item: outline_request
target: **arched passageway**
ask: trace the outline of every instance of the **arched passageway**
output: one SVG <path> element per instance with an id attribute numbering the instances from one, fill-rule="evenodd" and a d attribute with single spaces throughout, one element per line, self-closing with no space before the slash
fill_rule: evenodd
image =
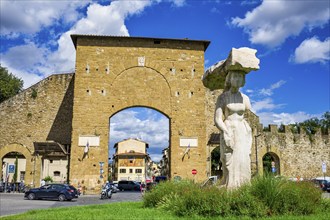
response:
<path id="1" fill-rule="evenodd" d="M 164 158 L 166 155 L 164 150 L 169 148 L 169 132 L 170 120 L 165 114 L 153 108 L 142 106 L 133 106 L 119 111 L 110 117 L 109 149 L 109 180 L 135 180 L 140 182 L 153 179 L 157 176 L 164 175 L 168 177 L 169 176 L 168 163 L 168 158 Z M 146 147 L 145 151 L 138 148 L 141 144 Z M 145 153 L 145 155 L 141 155 L 141 153 Z"/>
<path id="2" fill-rule="evenodd" d="M 223 174 L 222 171 L 222 164 L 220 160 L 220 148 L 219 146 L 215 148 L 214 148 L 211 153 L 211 176 L 217 176 L 221 178 Z"/>
<path id="3" fill-rule="evenodd" d="M 280 161 L 278 155 L 273 152 L 269 152 L 265 154 L 262 159 L 263 163 L 263 169 L 264 173 L 273 173 L 275 175 L 280 175 Z"/>

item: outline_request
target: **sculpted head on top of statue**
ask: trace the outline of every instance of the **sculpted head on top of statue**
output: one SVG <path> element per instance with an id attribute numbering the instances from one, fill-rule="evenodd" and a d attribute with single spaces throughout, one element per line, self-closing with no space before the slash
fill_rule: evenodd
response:
<path id="1" fill-rule="evenodd" d="M 243 87 L 245 84 L 245 73 L 241 71 L 229 71 L 226 77 L 225 84 L 225 86 L 224 91 L 228 91 L 230 90 L 233 92 L 237 92 L 239 88 Z"/>

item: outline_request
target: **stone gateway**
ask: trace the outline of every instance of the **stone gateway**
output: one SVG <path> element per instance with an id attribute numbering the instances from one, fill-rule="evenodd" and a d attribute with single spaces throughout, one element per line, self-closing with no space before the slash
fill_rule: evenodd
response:
<path id="1" fill-rule="evenodd" d="M 168 156 L 168 175 L 170 179 L 194 179 L 199 182 L 214 174 L 221 174 L 221 166 L 213 168 L 212 161 L 212 153 L 219 145 L 219 131 L 213 122 L 216 99 L 223 91 L 217 82 L 209 89 L 204 86 L 206 81 L 200 79 L 204 72 L 204 53 L 210 42 L 197 40 L 129 37 L 97 36 L 87 35 L 71 35 L 76 51 L 75 73 L 52 75 L 0 104 L 0 158 L 2 165 L 0 169 L 1 179 L 6 180 L 6 168 L 18 159 L 19 169 L 18 176 L 28 185 L 39 186 L 41 179 L 47 175 L 53 176 L 56 181 L 69 182 L 76 186 L 81 185 L 87 193 L 98 193 L 102 184 L 109 176 L 105 171 L 100 178 L 100 162 L 104 171 L 108 170 L 109 133 L 109 119 L 115 114 L 127 108 L 140 106 L 154 109 L 165 115 L 169 120 L 169 145 L 165 152 Z M 253 176 L 256 170 L 262 172 L 265 167 L 264 158 L 269 158 L 275 162 L 276 172 L 280 175 L 308 178 L 323 175 L 321 165 L 324 161 L 329 165 L 330 157 L 329 136 L 321 133 L 309 137 L 302 131 L 293 134 L 288 126 L 280 133 L 276 125 L 269 126 L 269 131 L 264 131 L 257 116 L 247 110 L 245 118 L 252 130 L 251 172 Z M 197 174 L 192 174 L 193 169 L 198 170 Z M 325 174 L 329 176 L 329 168 Z"/>
<path id="2" fill-rule="evenodd" d="M 200 78 L 204 71 L 204 52 L 210 42 L 207 41 L 121 37 L 71 35 L 76 49 L 76 67 L 74 88 L 70 172 L 70 178 L 73 184 L 80 182 L 87 182 L 88 187 L 93 188 L 99 186 L 98 161 L 108 162 L 108 151 L 109 129 L 109 118 L 118 112 L 129 107 L 140 106 L 152 108 L 162 113 L 168 117 L 170 125 L 169 143 L 170 155 L 170 177 L 179 176 L 183 178 L 191 178 L 191 172 L 192 166 L 201 171 L 197 178 L 200 182 L 207 177 L 205 162 L 207 157 L 206 152 L 207 139 L 205 129 L 205 89 Z M 182 144 L 182 139 L 192 139 L 196 141 L 196 145 L 190 147 L 190 156 L 182 160 L 182 156 L 188 145 Z M 86 140 L 89 140 L 89 148 L 88 157 L 82 160 L 83 150 L 86 144 Z M 107 171 L 107 162 L 103 167 Z"/>

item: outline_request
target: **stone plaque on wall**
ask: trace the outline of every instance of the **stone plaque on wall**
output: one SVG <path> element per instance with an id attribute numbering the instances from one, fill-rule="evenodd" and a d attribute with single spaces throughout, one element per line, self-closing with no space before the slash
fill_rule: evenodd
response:
<path id="1" fill-rule="evenodd" d="M 138 57 L 138 66 L 145 66 L 145 57 L 144 56 L 142 57 Z"/>
<path id="2" fill-rule="evenodd" d="M 198 138 L 196 137 L 180 137 L 180 147 L 186 147 L 190 146 L 191 147 L 197 147 L 198 145 Z"/>
<path id="3" fill-rule="evenodd" d="M 96 136 L 90 135 L 92 136 L 79 136 L 79 138 L 78 145 L 81 146 L 86 146 L 88 142 L 89 147 L 90 146 L 96 146 L 96 147 L 100 146 L 100 136 Z"/>

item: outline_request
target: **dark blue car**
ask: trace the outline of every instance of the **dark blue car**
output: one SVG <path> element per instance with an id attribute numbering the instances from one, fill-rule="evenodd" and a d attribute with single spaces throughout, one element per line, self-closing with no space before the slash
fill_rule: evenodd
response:
<path id="1" fill-rule="evenodd" d="M 73 186 L 66 184 L 48 184 L 38 188 L 34 188 L 27 191 L 25 193 L 24 197 L 30 200 L 39 199 L 55 199 L 60 201 L 64 201 L 65 200 L 69 201 L 75 198 L 78 198 L 78 192 Z"/>

